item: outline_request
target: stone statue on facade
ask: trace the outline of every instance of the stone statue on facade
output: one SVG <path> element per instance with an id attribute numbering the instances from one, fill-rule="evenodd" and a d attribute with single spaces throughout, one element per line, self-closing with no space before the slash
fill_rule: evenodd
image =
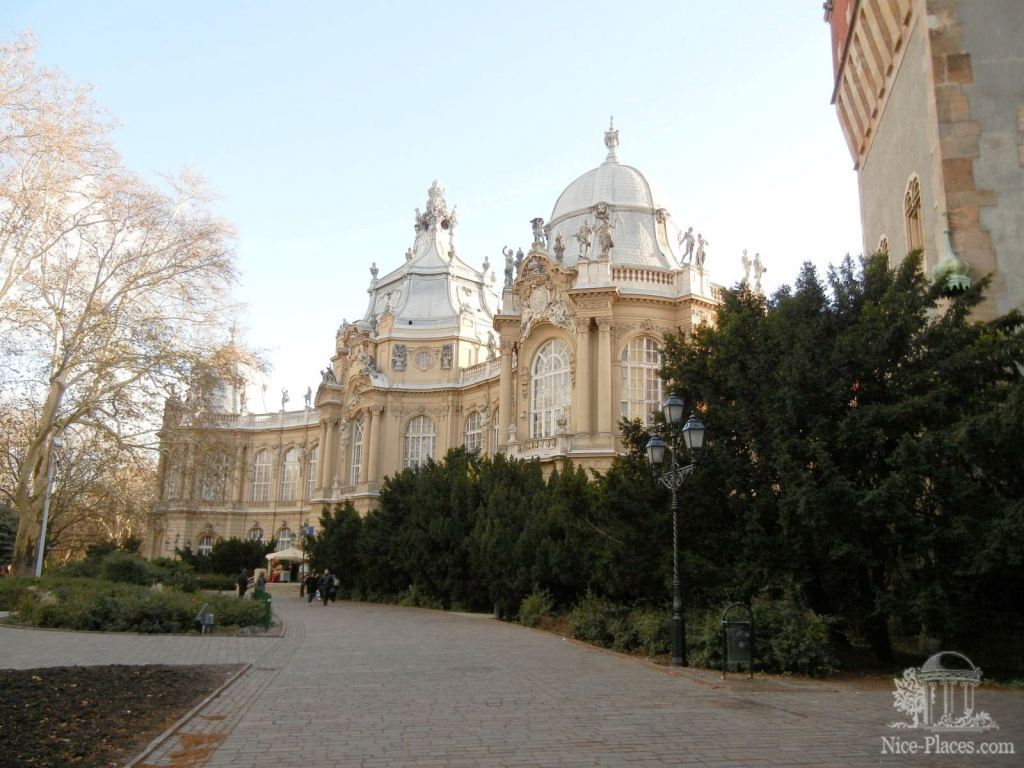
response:
<path id="1" fill-rule="evenodd" d="M 482 266 L 482 274 L 486 275 L 490 269 L 491 264 L 488 256 L 485 256 Z"/>
<path id="2" fill-rule="evenodd" d="M 304 395 L 304 404 L 306 408 L 310 408 L 312 403 L 312 395 L 313 395 L 311 387 L 308 386 L 305 394 Z"/>
<path id="3" fill-rule="evenodd" d="M 322 378 L 322 384 L 336 384 L 337 382 L 332 364 L 329 361 L 327 368 L 320 371 Z"/>
<path id="4" fill-rule="evenodd" d="M 762 262 L 759 253 L 755 253 L 755 255 L 752 266 L 753 267 L 755 284 L 754 289 L 757 293 L 762 293 L 762 280 L 763 274 L 767 271 Z"/>
<path id="5" fill-rule="evenodd" d="M 414 251 L 412 247 L 409 247 L 405 253 L 405 258 L 407 262 L 411 262 L 414 257 Z"/>
<path id="6" fill-rule="evenodd" d="M 597 231 L 598 241 L 600 249 L 599 257 L 602 261 L 610 259 L 610 251 L 615 246 L 612 235 L 614 227 L 612 223 L 605 217 L 601 222 Z"/>
<path id="7" fill-rule="evenodd" d="M 487 349 L 488 353 L 488 360 L 493 360 L 497 358 L 497 346 L 495 337 L 493 331 L 488 331 Z"/>
<path id="8" fill-rule="evenodd" d="M 446 344 L 442 346 L 441 353 L 441 369 L 450 369 L 453 365 L 453 344 Z"/>
<path id="9" fill-rule="evenodd" d="M 373 280 L 377 280 L 379 270 L 377 266 L 375 261 L 371 263 L 370 270 L 371 276 Z"/>
<path id="10" fill-rule="evenodd" d="M 697 246 L 695 260 L 696 265 L 699 270 L 703 271 L 706 257 L 706 247 L 708 243 L 702 236 L 702 234 L 698 233 L 697 238 Z"/>
<path id="11" fill-rule="evenodd" d="M 247 393 L 244 385 L 241 389 L 239 397 L 240 397 L 240 412 L 244 414 L 248 412 L 247 405 Z"/>
<path id="12" fill-rule="evenodd" d="M 407 349 L 405 344 L 396 344 L 393 349 L 392 356 L 392 369 L 399 371 L 403 371 L 406 369 L 407 361 Z"/>
<path id="13" fill-rule="evenodd" d="M 585 219 L 575 236 L 579 244 L 579 259 L 584 260 L 588 259 L 591 246 L 591 237 L 593 230 L 591 225 L 589 219 Z"/>
<path id="14" fill-rule="evenodd" d="M 679 232 L 678 241 L 679 246 L 683 248 L 684 252 L 682 258 L 682 263 L 690 263 L 693 257 L 695 241 L 693 234 L 693 228 L 689 227 L 685 233 Z"/>
<path id="15" fill-rule="evenodd" d="M 555 238 L 554 245 L 553 246 L 557 262 L 562 263 L 564 258 L 565 246 L 563 237 L 561 233 L 558 233 Z"/>
<path id="16" fill-rule="evenodd" d="M 286 388 L 282 388 L 281 409 L 283 411 L 285 410 L 286 406 L 290 399 L 288 389 Z"/>
<path id="17" fill-rule="evenodd" d="M 515 262 L 516 266 L 516 272 L 517 276 L 522 275 L 522 267 L 524 259 L 524 254 L 521 248 L 518 248 L 516 254 L 516 258 Z"/>
<path id="18" fill-rule="evenodd" d="M 532 232 L 534 245 L 546 246 L 546 235 L 544 231 L 544 219 L 539 217 L 531 219 Z"/>
<path id="19" fill-rule="evenodd" d="M 747 249 L 743 249 L 741 260 L 744 275 L 740 284 L 745 287 L 749 284 L 750 271 L 752 263 L 748 256 L 748 252 Z"/>
<path id="20" fill-rule="evenodd" d="M 502 250 L 505 257 L 505 262 L 504 273 L 505 281 L 504 283 L 505 287 L 511 287 L 513 283 L 513 277 L 515 264 L 514 259 L 514 253 L 510 247 L 506 246 Z"/>

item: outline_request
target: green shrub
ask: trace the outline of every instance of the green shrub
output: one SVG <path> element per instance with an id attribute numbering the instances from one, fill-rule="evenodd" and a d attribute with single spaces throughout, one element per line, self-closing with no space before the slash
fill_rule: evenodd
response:
<path id="1" fill-rule="evenodd" d="M 435 597 L 427 593 L 416 584 L 411 584 L 398 598 L 398 604 L 405 607 L 418 607 L 434 609 L 444 609 L 443 603 Z"/>
<path id="2" fill-rule="evenodd" d="M 219 591 L 230 591 L 237 592 L 237 576 L 231 576 L 213 573 L 197 573 L 192 576 L 194 587 L 202 590 Z"/>
<path id="3" fill-rule="evenodd" d="M 158 581 L 162 574 L 159 569 L 153 567 L 148 561 L 137 555 L 121 551 L 112 551 L 102 557 L 99 570 L 99 577 L 114 582 L 147 585 Z"/>
<path id="4" fill-rule="evenodd" d="M 644 651 L 649 657 L 671 653 L 671 615 L 666 611 L 661 611 L 646 609 L 636 609 L 629 615 L 638 643 L 638 649 Z"/>
<path id="5" fill-rule="evenodd" d="M 620 624 L 628 610 L 589 593 L 570 611 L 570 630 L 574 638 L 605 647 L 612 647 L 618 630 L 621 639 Z"/>
<path id="6" fill-rule="evenodd" d="M 16 606 L 19 621 L 35 626 L 81 630 L 126 631 L 149 633 L 176 633 L 194 630 L 194 618 L 206 602 L 216 617 L 217 626 L 253 626 L 262 623 L 263 607 L 261 603 L 229 597 L 188 594 L 172 589 L 151 588 L 99 580 L 45 578 L 38 585 L 19 590 Z"/>
<path id="7" fill-rule="evenodd" d="M 36 581 L 31 577 L 12 577 L 0 578 L 0 610 L 9 611 L 15 610 L 17 604 L 25 590 L 34 585 Z"/>
<path id="8" fill-rule="evenodd" d="M 530 627 L 539 627 L 543 618 L 549 617 L 554 607 L 553 599 L 549 591 L 545 590 L 536 590 L 523 599 L 519 606 L 518 619 L 520 624 Z"/>

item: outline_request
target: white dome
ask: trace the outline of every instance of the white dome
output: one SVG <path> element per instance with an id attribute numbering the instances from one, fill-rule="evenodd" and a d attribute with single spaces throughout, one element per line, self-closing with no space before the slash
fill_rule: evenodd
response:
<path id="1" fill-rule="evenodd" d="M 614 244 L 607 255 L 613 264 L 649 268 L 674 270 L 680 267 L 678 248 L 679 229 L 665 208 L 659 190 L 638 169 L 620 163 L 617 158 L 618 132 L 610 127 L 604 138 L 608 153 L 604 163 L 579 177 L 566 187 L 555 203 L 548 225 L 549 242 L 562 241 L 565 249 L 565 263 L 572 265 L 579 259 L 581 248 L 577 235 L 585 224 L 595 231 L 601 223 L 596 218 L 599 205 L 612 229 Z M 595 258 L 596 251 L 591 251 L 590 258 Z"/>
<path id="2" fill-rule="evenodd" d="M 649 182 L 640 171 L 630 166 L 621 164 L 614 160 L 606 160 L 602 165 L 580 176 L 565 189 L 556 202 L 550 220 L 551 224 L 557 224 L 560 218 L 589 211 L 597 202 L 605 202 L 618 207 L 635 207 L 651 210 L 661 207 Z"/>

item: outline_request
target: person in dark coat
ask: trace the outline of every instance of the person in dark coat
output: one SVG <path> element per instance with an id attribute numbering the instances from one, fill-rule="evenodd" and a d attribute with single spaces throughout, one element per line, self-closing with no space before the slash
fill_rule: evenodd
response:
<path id="1" fill-rule="evenodd" d="M 246 569 L 242 568 L 239 575 L 237 583 L 238 585 L 239 597 L 243 599 L 248 587 L 248 575 Z"/>
<path id="2" fill-rule="evenodd" d="M 326 606 L 330 600 L 332 593 L 336 588 L 336 582 L 335 578 L 329 569 L 325 569 L 324 573 L 320 581 L 320 591 L 322 604 Z"/>
<path id="3" fill-rule="evenodd" d="M 320 581 L 319 575 L 314 571 L 311 571 L 306 577 L 304 583 L 308 599 L 306 604 L 311 604 L 314 599 L 317 595 Z"/>

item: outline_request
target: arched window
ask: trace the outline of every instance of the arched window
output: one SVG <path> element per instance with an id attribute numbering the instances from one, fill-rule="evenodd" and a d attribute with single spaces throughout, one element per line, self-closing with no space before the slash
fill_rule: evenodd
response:
<path id="1" fill-rule="evenodd" d="M 663 397 L 662 381 L 658 375 L 658 370 L 661 365 L 661 356 L 658 342 L 653 337 L 639 337 L 630 341 L 623 350 L 621 356 L 620 376 L 621 388 L 620 413 L 623 418 L 632 419 L 638 418 L 645 424 L 650 424 L 652 414 L 660 410 Z"/>
<path id="2" fill-rule="evenodd" d="M 314 491 L 318 468 L 319 454 L 319 446 L 314 446 L 308 454 L 306 480 L 306 499 L 312 498 Z"/>
<path id="3" fill-rule="evenodd" d="M 211 554 L 214 543 L 214 537 L 209 534 L 201 536 L 198 542 L 197 551 L 199 555 L 207 556 Z"/>
<path id="4" fill-rule="evenodd" d="M 923 250 L 925 245 L 921 203 L 921 194 L 919 180 L 916 176 L 910 180 L 905 194 L 904 209 L 908 253 L 917 250 Z"/>
<path id="5" fill-rule="evenodd" d="M 483 438 L 482 415 L 478 410 L 467 418 L 465 427 L 464 446 L 468 452 L 480 452 Z"/>
<path id="6" fill-rule="evenodd" d="M 568 347 L 558 339 L 549 341 L 542 346 L 534 359 L 531 380 L 531 414 L 530 429 L 531 437 L 547 437 L 557 434 L 568 417 L 568 411 L 571 400 L 571 378 Z"/>
<path id="7" fill-rule="evenodd" d="M 355 485 L 359 483 L 361 474 L 364 431 L 364 420 L 361 418 L 352 423 L 352 437 L 350 459 L 350 466 L 349 485 Z M 325 485 L 330 484 L 325 481 Z"/>
<path id="8" fill-rule="evenodd" d="M 284 501 L 294 500 L 297 496 L 301 471 L 301 452 L 299 448 L 293 447 L 285 452 L 282 460 L 280 477 L 279 500 Z"/>
<path id="9" fill-rule="evenodd" d="M 248 537 L 250 541 L 261 542 L 264 540 L 264 532 L 262 528 L 261 529 L 257 523 L 249 532 L 249 536 Z"/>
<path id="10" fill-rule="evenodd" d="M 266 450 L 261 450 L 254 456 L 253 463 L 251 485 L 251 501 L 269 501 L 269 494 L 271 470 L 271 461 L 270 452 Z"/>
<path id="11" fill-rule="evenodd" d="M 492 412 L 491 425 L 491 455 L 497 454 L 500 443 L 500 426 L 501 422 L 500 417 L 500 411 L 495 407 Z"/>
<path id="12" fill-rule="evenodd" d="M 403 468 L 415 468 L 425 463 L 427 459 L 433 457 L 436 443 L 436 431 L 432 420 L 422 415 L 413 418 L 408 422 L 405 433 L 404 446 L 404 455 Z"/>
<path id="13" fill-rule="evenodd" d="M 225 501 L 229 461 L 227 455 L 221 451 L 216 451 L 206 456 L 207 466 L 203 468 L 199 491 L 201 500 L 218 502 Z"/>
<path id="14" fill-rule="evenodd" d="M 275 551 L 282 551 L 290 548 L 294 546 L 296 539 L 295 535 L 289 528 L 283 528 L 278 531 L 276 539 L 276 544 Z"/>

